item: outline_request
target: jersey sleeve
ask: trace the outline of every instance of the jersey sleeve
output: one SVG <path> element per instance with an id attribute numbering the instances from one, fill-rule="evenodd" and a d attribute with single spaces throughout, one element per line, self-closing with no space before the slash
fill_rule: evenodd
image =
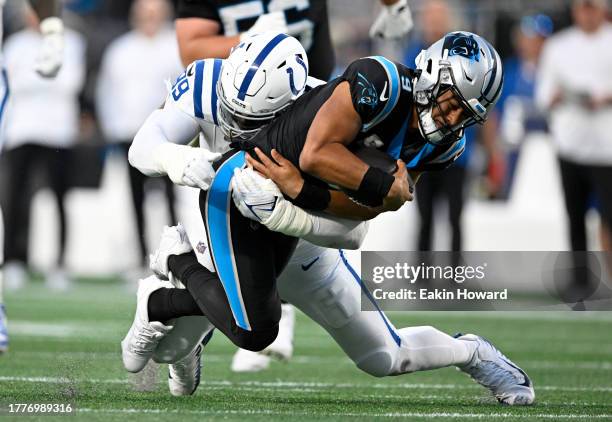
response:
<path id="1" fill-rule="evenodd" d="M 186 69 L 177 79 L 173 85 L 166 99 L 166 103 L 172 103 L 184 112 L 198 120 L 201 124 L 203 122 L 218 125 L 218 98 L 216 88 L 220 73 L 222 64 L 222 59 L 208 59 L 193 62 Z"/>
<path id="2" fill-rule="evenodd" d="M 406 150 L 402 157 L 406 163 L 407 169 L 418 171 L 437 171 L 445 169 L 452 165 L 456 160 L 465 150 L 466 141 L 464 137 L 452 144 L 436 146 L 426 143 L 420 148 L 416 148 L 409 152 Z"/>
<path id="3" fill-rule="evenodd" d="M 207 0 L 178 0 L 177 9 L 177 18 L 189 18 L 194 17 L 214 20 L 220 22 L 217 6 L 215 5 L 213 1 Z"/>
<path id="4" fill-rule="evenodd" d="M 349 82 L 352 101 L 354 107 L 362 120 L 363 129 L 369 128 L 376 119 L 384 113 L 386 107 L 389 100 L 390 83 L 387 72 L 380 62 L 371 58 L 362 58 L 351 63 L 344 73 L 341 78 Z"/>

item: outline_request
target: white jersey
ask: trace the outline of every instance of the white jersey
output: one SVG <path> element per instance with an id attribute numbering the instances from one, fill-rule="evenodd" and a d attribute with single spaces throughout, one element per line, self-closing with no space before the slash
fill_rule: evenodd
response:
<path id="1" fill-rule="evenodd" d="M 219 106 L 217 91 L 217 85 L 224 59 L 206 59 L 196 61 L 190 64 L 182 74 L 178 77 L 166 99 L 166 106 L 175 106 L 195 120 L 198 124 L 206 142 L 202 146 L 214 152 L 226 152 L 229 148 L 229 143 L 225 141 L 223 133 L 220 131 L 218 118 Z M 308 77 L 306 91 L 326 83 L 318 79 Z"/>

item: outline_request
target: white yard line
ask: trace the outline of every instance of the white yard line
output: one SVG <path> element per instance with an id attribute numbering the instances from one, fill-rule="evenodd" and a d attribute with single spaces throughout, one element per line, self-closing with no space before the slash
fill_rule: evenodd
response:
<path id="1" fill-rule="evenodd" d="M 612 414 L 589 415 L 573 414 L 550 414 L 546 413 L 528 414 L 498 413 L 458 413 L 436 412 L 431 413 L 417 412 L 368 413 L 330 412 L 317 413 L 315 416 L 310 412 L 283 411 L 265 410 L 220 410 L 216 411 L 212 410 L 178 410 L 148 409 L 127 408 L 121 409 L 105 409 L 77 408 L 77 413 L 99 413 L 103 414 L 108 413 L 131 414 L 181 414 L 204 415 L 237 415 L 235 416 L 248 415 L 285 416 L 350 417 L 408 418 L 420 418 L 424 419 L 441 418 L 457 419 L 459 418 L 482 419 L 497 419 L 518 418 L 522 419 L 543 418 L 556 420 L 561 419 L 587 419 L 587 420 L 612 418 Z"/>
<path id="2" fill-rule="evenodd" d="M 245 386 L 250 387 L 309 389 L 334 389 L 338 388 L 387 389 L 440 389 L 444 390 L 449 389 L 455 390 L 476 389 L 481 388 L 476 385 L 444 384 L 408 383 L 394 384 L 390 383 L 386 384 L 378 383 L 373 384 L 333 383 L 309 382 L 283 381 L 245 381 L 235 382 L 218 380 L 218 381 L 211 380 L 201 383 L 205 388 L 207 385 L 223 387 Z M 102 383 L 111 384 L 124 384 L 128 383 L 128 379 L 73 379 L 58 377 L 33 377 L 11 376 L 0 376 L 0 382 L 60 383 L 73 382 Z M 576 392 L 612 392 L 612 386 L 588 387 L 572 387 L 548 385 L 537 385 L 536 390 Z"/>

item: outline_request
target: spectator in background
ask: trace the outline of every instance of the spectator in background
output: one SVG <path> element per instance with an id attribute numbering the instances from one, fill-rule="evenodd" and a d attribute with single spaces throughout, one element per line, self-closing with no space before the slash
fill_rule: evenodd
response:
<path id="1" fill-rule="evenodd" d="M 97 113 L 101 129 L 107 141 L 116 145 L 127 161 L 128 149 L 137 131 L 151 112 L 162 105 L 167 92 L 162 81 L 174 79 L 182 70 L 175 33 L 170 23 L 171 5 L 167 0 L 135 0 L 131 12 L 131 21 L 133 30 L 119 37 L 110 44 L 104 54 L 98 80 L 96 99 Z M 136 169 L 128 165 L 133 205 L 135 211 L 138 235 L 140 259 L 139 266 L 146 267 L 147 250 L 145 241 L 144 204 L 145 183 L 150 180 Z M 177 221 L 174 206 L 174 196 L 172 184 L 169 179 L 163 177 L 164 188 L 172 221 Z"/>
<path id="2" fill-rule="evenodd" d="M 56 198 L 59 212 L 59 247 L 56 267 L 46 275 L 49 287 L 61 289 L 68 287 L 69 281 L 65 271 L 64 255 L 67 235 L 64 199 L 68 185 L 66 167 L 71 148 L 78 140 L 79 103 L 78 98 L 84 81 L 85 67 L 85 43 L 83 37 L 74 31 L 66 30 L 64 40 L 63 66 L 55 79 L 43 79 L 33 70 L 43 38 L 38 30 L 38 19 L 30 8 L 24 8 L 27 28 L 10 36 L 5 45 L 5 64 L 10 75 L 9 84 L 12 97 L 6 123 L 6 140 L 3 150 L 3 164 L 6 172 L 1 185 L 1 199 L 4 216 L 4 278 L 8 287 L 19 288 L 25 283 L 27 276 L 28 245 L 33 178 L 42 172 Z"/>
<path id="3" fill-rule="evenodd" d="M 603 248 L 609 250 L 609 228 L 612 222 L 612 136 L 609 126 L 612 121 L 612 78 L 610 74 L 612 67 L 612 26 L 607 20 L 607 0 L 574 0 L 572 9 L 574 25 L 550 38 L 545 44 L 536 86 L 536 98 L 539 105 L 550 113 L 550 128 L 559 160 L 566 209 L 569 219 L 569 230 L 572 251 L 587 251 L 585 216 L 592 194 L 596 196 L 603 225 Z M 588 269 L 579 260 L 581 254 L 575 254 L 573 276 L 574 290 L 586 297 L 592 287 Z"/>
<path id="4" fill-rule="evenodd" d="M 570 237 L 572 250 L 583 251 L 587 249 L 586 234 L 584 219 L 591 193 L 595 193 L 599 202 L 602 220 L 609 228 L 612 220 L 612 134 L 609 127 L 612 120 L 612 78 L 609 73 L 612 68 L 612 25 L 607 22 L 607 0 L 573 0 L 574 25 L 550 38 L 545 45 L 537 81 L 536 96 L 538 104 L 550 113 L 550 127 L 559 159 L 566 208 L 569 219 Z"/>
<path id="5" fill-rule="evenodd" d="M 470 145 L 470 139 L 468 139 L 466 150 L 456 163 L 444 172 L 433 172 L 422 175 L 416 187 L 416 196 L 418 209 L 420 217 L 420 228 L 417 249 L 423 251 L 428 251 L 432 249 L 432 239 L 434 212 L 434 203 L 440 196 L 448 202 L 449 210 L 449 218 L 452 231 L 451 250 L 456 251 L 461 249 L 461 227 L 460 223 L 464 199 L 464 187 L 466 179 L 466 168 Z M 421 37 L 411 42 L 406 51 L 404 58 L 404 63 L 409 66 L 414 66 L 416 58 L 420 52 L 443 37 L 447 33 L 456 28 L 453 18 L 453 12 L 449 4 L 443 0 L 432 0 L 425 3 L 418 17 L 418 26 L 421 30 Z"/>
<path id="6" fill-rule="evenodd" d="M 505 199 L 509 197 L 519 154 L 519 148 L 528 132 L 547 130 L 545 115 L 538 110 L 535 104 L 535 82 L 538 63 L 544 43 L 553 31 L 553 22 L 547 15 L 537 14 L 523 17 L 514 31 L 514 44 L 516 55 L 504 61 L 504 69 L 505 75 L 504 88 L 496 109 L 491 114 L 491 118 L 483 125 L 483 137 L 488 138 L 488 142 L 493 143 L 498 138 L 503 140 L 508 151 L 505 161 L 506 165 L 506 170 L 500 192 L 493 192 L 497 197 Z M 490 191 L 495 190 L 491 187 Z"/>

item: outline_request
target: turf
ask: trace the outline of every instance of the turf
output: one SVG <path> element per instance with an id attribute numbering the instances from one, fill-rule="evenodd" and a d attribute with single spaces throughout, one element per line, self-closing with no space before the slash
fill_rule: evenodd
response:
<path id="1" fill-rule="evenodd" d="M 120 362 L 119 343 L 131 322 L 135 295 L 118 282 L 87 281 L 67 293 L 54 293 L 45 289 L 41 283 L 33 282 L 24 290 L 6 294 L 11 334 L 11 350 L 0 359 L 0 404 L 5 408 L 8 403 L 72 403 L 77 410 L 73 420 L 133 420 L 152 421 L 173 418 L 183 421 L 198 420 L 360 420 L 367 421 L 388 419 L 421 420 L 583 420 L 612 420 L 612 313 L 395 313 L 390 316 L 396 326 L 433 325 L 448 332 L 476 332 L 489 338 L 531 375 L 536 386 L 537 404 L 527 408 L 500 407 L 487 392 L 458 371 L 450 369 L 379 379 L 361 373 L 326 334 L 303 315 L 298 315 L 294 360 L 288 363 L 273 363 L 268 371 L 256 374 L 232 374 L 228 368 L 234 348 L 217 332 L 206 350 L 203 374 L 204 382 L 194 397 L 174 398 L 169 395 L 165 381 L 165 368 L 161 368 L 159 381 L 152 392 L 135 392 Z M 41 416 L 33 419 L 49 420 Z"/>

